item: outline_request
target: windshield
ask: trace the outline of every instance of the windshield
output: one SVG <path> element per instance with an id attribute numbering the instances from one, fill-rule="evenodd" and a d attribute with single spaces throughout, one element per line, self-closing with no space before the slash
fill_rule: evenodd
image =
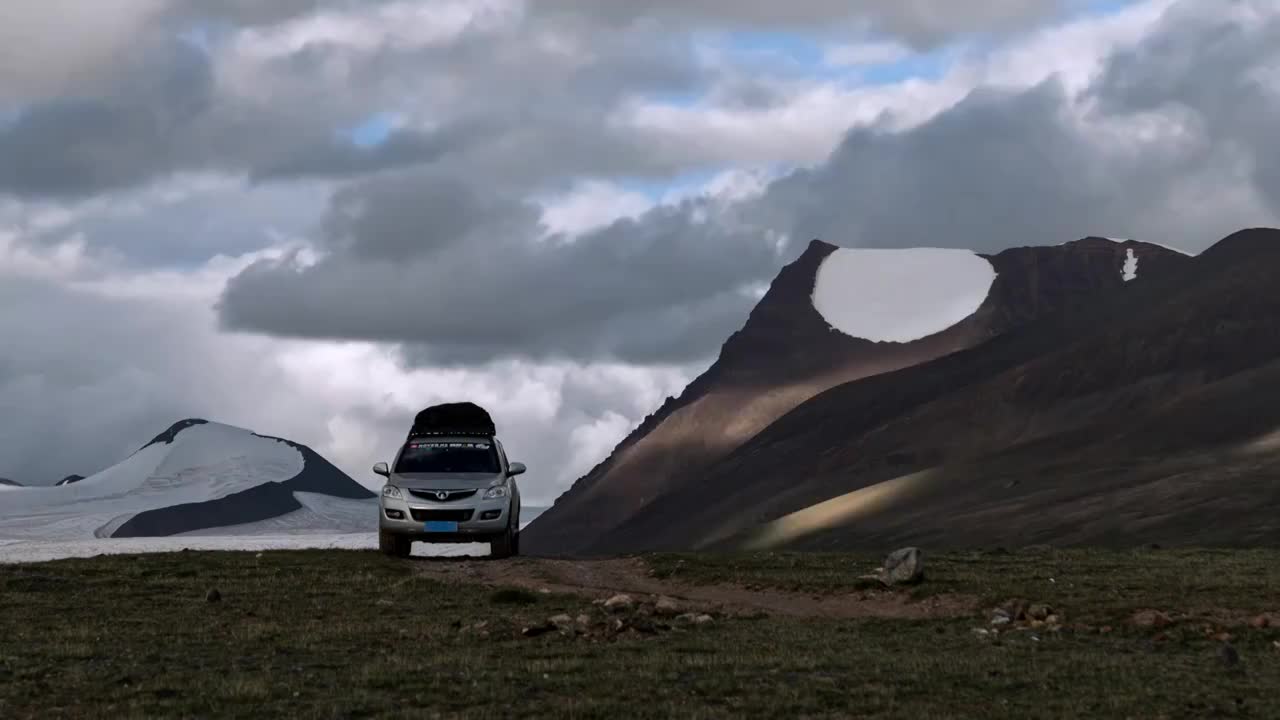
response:
<path id="1" fill-rule="evenodd" d="M 393 471 L 400 474 L 407 473 L 480 473 L 495 474 L 500 471 L 497 453 L 492 443 L 481 441 L 413 441 L 405 445 Z"/>

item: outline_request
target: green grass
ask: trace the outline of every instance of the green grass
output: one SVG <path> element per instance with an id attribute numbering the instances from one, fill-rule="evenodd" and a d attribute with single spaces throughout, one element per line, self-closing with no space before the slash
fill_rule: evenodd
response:
<path id="1" fill-rule="evenodd" d="M 318 551 L 267 553 L 192 553 L 74 560 L 0 568 L 0 718 L 254 717 L 650 717 L 1109 718 L 1280 717 L 1280 630 L 1237 630 L 1240 665 L 1228 668 L 1218 657 L 1219 645 L 1192 628 L 1172 627 L 1163 641 L 1152 642 L 1153 631 L 1127 627 L 1110 634 L 1009 632 L 994 640 L 974 636 L 983 617 L 933 621 L 758 619 L 720 619 L 710 625 L 646 635 L 523 637 L 522 628 L 561 613 L 602 613 L 585 599 L 502 588 L 441 584 L 414 573 L 415 562 L 395 562 L 369 552 Z M 1276 553 L 1098 553 L 928 557 L 930 577 L 916 592 L 956 592 L 1064 603 L 1076 614 L 1120 615 L 1139 606 L 1183 611 L 1199 605 L 1253 612 L 1279 603 Z M 656 572 L 691 582 L 728 581 L 830 593 L 867 566 L 846 556 L 662 556 L 649 559 Z M 216 586 L 223 601 L 206 603 L 205 593 Z"/>

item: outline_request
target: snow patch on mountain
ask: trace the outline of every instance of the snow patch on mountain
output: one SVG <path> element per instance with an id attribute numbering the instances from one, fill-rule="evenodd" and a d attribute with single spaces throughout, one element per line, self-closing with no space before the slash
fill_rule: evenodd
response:
<path id="1" fill-rule="evenodd" d="M 1132 247 L 1126 250 L 1126 259 L 1122 268 L 1122 277 L 1125 282 L 1131 281 L 1137 278 L 1138 259 Z"/>
<path id="2" fill-rule="evenodd" d="M 996 277 L 995 269 L 988 260 L 969 250 L 930 248 L 889 249 L 842 249 L 832 252 L 819 268 L 813 292 L 813 305 L 832 328 L 851 336 L 878 342 L 911 342 L 948 329 L 976 312 L 985 300 Z"/>
<path id="3" fill-rule="evenodd" d="M 240 428 L 204 421 L 183 421 L 118 464 L 74 483 L 52 487 L 14 488 L 0 505 L 0 537 L 29 540 L 71 540 L 118 535 L 172 535 L 184 531 L 210 532 L 226 526 L 249 526 L 278 517 L 291 532 L 364 530 L 376 523 L 376 504 L 373 494 L 335 469 L 309 449 L 279 439 L 262 437 Z"/>

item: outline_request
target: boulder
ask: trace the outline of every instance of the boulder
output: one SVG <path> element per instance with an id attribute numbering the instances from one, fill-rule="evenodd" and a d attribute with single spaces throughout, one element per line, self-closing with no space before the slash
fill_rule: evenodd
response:
<path id="1" fill-rule="evenodd" d="M 885 558 L 883 565 L 883 580 L 890 585 L 907 585 L 921 582 L 924 578 L 924 565 L 921 551 L 915 547 L 909 547 L 894 551 Z"/>

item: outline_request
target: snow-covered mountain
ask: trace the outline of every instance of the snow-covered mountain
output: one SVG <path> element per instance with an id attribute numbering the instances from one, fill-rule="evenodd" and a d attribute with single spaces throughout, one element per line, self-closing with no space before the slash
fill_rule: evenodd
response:
<path id="1" fill-rule="evenodd" d="M 18 482 L 4 478 L 0 478 L 0 489 L 4 489 L 22 487 Z"/>
<path id="2" fill-rule="evenodd" d="M 192 418 L 176 423 L 123 461 L 90 477 L 52 487 L 9 487 L 0 501 L 0 538 L 12 540 L 67 540 L 188 535 L 265 535 L 366 532 L 376 527 L 376 496 L 306 446 L 217 423 Z"/>

